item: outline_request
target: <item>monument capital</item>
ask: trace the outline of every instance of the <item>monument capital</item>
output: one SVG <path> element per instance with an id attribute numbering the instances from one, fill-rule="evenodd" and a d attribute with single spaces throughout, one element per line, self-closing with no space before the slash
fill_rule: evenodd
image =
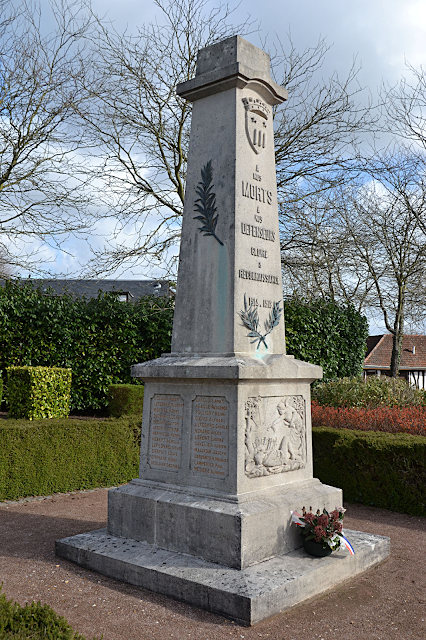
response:
<path id="1" fill-rule="evenodd" d="M 288 99 L 288 91 L 273 81 L 270 76 L 270 59 L 268 54 L 237 35 L 200 50 L 198 55 L 195 78 L 177 85 L 177 94 L 189 101 L 194 101 L 208 96 L 218 92 L 234 88 L 242 89 L 246 87 L 253 88 L 272 105 L 277 105 Z"/>

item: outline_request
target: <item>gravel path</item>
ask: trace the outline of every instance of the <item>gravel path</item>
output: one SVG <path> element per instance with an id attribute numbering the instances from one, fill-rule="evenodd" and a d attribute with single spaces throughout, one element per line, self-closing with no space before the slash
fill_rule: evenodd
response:
<path id="1" fill-rule="evenodd" d="M 159 640 L 167 639 L 210 640 L 251 639 L 286 640 L 327 640 L 334 639 L 391 640 L 426 639 L 426 518 L 407 516 L 360 505 L 345 505 L 348 509 L 345 519 L 346 527 L 391 537 L 391 556 L 389 560 L 351 582 L 291 610 L 250 628 L 240 626 L 216 615 L 207 613 L 160 595 L 106 578 L 55 557 L 54 544 L 56 539 L 106 526 L 107 512 L 107 489 L 59 495 L 15 503 L 0 503 L 0 579 L 6 596 L 22 603 L 34 600 L 49 604 L 59 613 L 65 616 L 74 629 L 87 636 L 87 640 L 103 635 L 105 640 Z"/>

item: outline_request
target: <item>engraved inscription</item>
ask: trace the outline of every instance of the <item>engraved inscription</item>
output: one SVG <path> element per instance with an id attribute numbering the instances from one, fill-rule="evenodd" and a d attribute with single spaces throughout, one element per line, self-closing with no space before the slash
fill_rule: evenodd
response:
<path id="1" fill-rule="evenodd" d="M 184 403 L 182 398 L 178 395 L 164 394 L 155 394 L 151 400 L 150 423 L 150 432 L 148 462 L 149 466 L 153 469 L 158 469 L 166 471 L 177 472 L 181 465 L 183 410 Z"/>
<path id="2" fill-rule="evenodd" d="M 225 478 L 228 474 L 229 462 L 228 458 L 229 452 L 229 412 L 227 400 L 223 397 L 197 396 L 193 402 L 192 413 L 192 469 L 194 473 L 217 478 Z"/>
<path id="3" fill-rule="evenodd" d="M 239 278 L 251 280 L 266 283 L 274 284 L 279 286 L 279 280 L 278 276 L 276 276 L 269 274 L 265 274 L 247 270 L 243 269 L 239 269 L 238 274 Z"/>
<path id="4" fill-rule="evenodd" d="M 242 184 L 242 195 L 253 200 L 271 205 L 272 203 L 272 192 L 261 187 L 257 185 L 254 185 L 249 182 L 245 182 L 243 179 Z"/>
<path id="5" fill-rule="evenodd" d="M 248 299 L 249 305 L 250 306 L 256 307 L 261 306 L 264 308 L 272 308 L 273 304 L 273 300 L 266 300 L 264 299 L 260 301 L 256 298 L 249 297 Z"/>
<path id="6" fill-rule="evenodd" d="M 305 468 L 307 459 L 306 446 L 306 418 L 304 397 L 300 395 L 288 396 L 258 397 L 249 398 L 245 404 L 245 474 L 250 478 L 265 476 Z"/>
<path id="7" fill-rule="evenodd" d="M 267 251 L 264 249 L 259 248 L 251 247 L 251 255 L 254 256 L 264 258 L 266 259 L 267 257 Z"/>
<path id="8" fill-rule="evenodd" d="M 252 235 L 250 236 L 273 242 L 275 241 L 275 232 L 266 228 L 241 222 L 241 233 L 245 235 Z"/>

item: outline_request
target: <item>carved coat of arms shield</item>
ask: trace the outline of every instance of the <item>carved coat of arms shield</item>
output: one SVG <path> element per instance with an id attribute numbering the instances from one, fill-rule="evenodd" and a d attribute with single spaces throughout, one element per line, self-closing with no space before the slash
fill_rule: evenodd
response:
<path id="1" fill-rule="evenodd" d="M 266 145 L 268 130 L 269 109 L 267 107 L 260 99 L 244 98 L 243 101 L 245 109 L 245 124 L 246 132 L 250 145 L 257 155 L 262 152 Z"/>

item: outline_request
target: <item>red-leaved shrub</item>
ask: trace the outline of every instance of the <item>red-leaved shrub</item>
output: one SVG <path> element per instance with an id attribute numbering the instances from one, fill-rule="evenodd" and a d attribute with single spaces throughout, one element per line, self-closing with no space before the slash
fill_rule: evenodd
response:
<path id="1" fill-rule="evenodd" d="M 382 407 L 370 409 L 366 408 L 338 408 L 327 406 L 320 406 L 313 400 L 312 405 L 312 426 L 324 426 L 334 428 L 368 431 L 378 431 L 392 433 L 405 433 L 426 436 L 426 407 L 413 406 L 409 407 Z"/>

